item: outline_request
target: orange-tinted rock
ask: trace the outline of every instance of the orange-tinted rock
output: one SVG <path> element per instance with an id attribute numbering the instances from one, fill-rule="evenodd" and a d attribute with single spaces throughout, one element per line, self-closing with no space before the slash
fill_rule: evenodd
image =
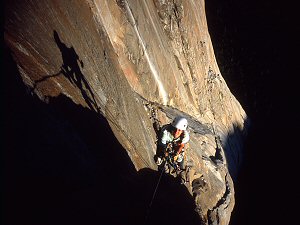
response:
<path id="1" fill-rule="evenodd" d="M 206 22 L 204 1 L 159 1 L 140 1 L 136 0 L 120 1 L 76 1 L 71 3 L 64 1 L 25 0 L 7 3 L 5 11 L 5 40 L 12 52 L 24 82 L 41 100 L 46 102 L 48 97 L 64 95 L 70 98 L 73 102 L 105 116 L 118 140 L 126 150 L 137 170 L 145 168 L 157 169 L 153 159 L 156 148 L 156 135 L 153 126 L 153 118 L 157 119 L 163 124 L 169 122 L 178 114 L 184 115 L 188 118 L 191 135 L 190 145 L 187 156 L 193 167 L 190 172 L 190 182 L 187 188 L 195 198 L 198 211 L 205 223 L 214 224 L 228 224 L 234 204 L 234 191 L 232 179 L 238 170 L 241 156 L 242 143 L 247 117 L 243 109 L 228 88 L 219 70 L 214 54 Z M 196 182 L 202 174 L 208 185 L 204 191 Z M 156 110 L 154 118 L 151 110 Z"/>

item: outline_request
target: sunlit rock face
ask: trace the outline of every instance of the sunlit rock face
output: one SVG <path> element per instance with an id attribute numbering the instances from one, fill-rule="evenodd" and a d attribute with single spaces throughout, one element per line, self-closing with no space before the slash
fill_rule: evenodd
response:
<path id="1" fill-rule="evenodd" d="M 247 124 L 246 114 L 227 86 L 218 68 L 208 30 L 205 14 L 205 5 L 203 0 L 182 1 L 158 0 L 149 1 L 129 0 L 60 1 L 50 0 L 22 0 L 7 2 L 5 10 L 5 41 L 11 50 L 25 85 L 45 103 L 50 98 L 64 95 L 77 104 L 103 115 L 109 123 L 115 135 L 130 157 L 137 171 L 143 168 L 157 169 L 153 159 L 156 149 L 156 134 L 153 124 L 164 124 L 169 122 L 177 115 L 185 115 L 188 120 L 191 139 L 187 153 L 187 161 L 192 167 L 189 173 L 190 178 L 186 186 L 196 203 L 196 208 L 204 224 L 228 224 L 234 204 L 234 190 L 232 178 L 236 177 L 242 156 L 242 144 Z M 203 186 L 203 179 L 207 182 Z"/>

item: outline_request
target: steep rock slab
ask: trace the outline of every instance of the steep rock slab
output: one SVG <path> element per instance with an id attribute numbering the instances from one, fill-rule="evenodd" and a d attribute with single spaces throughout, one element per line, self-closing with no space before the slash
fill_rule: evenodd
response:
<path id="1" fill-rule="evenodd" d="M 5 41 L 12 51 L 24 83 L 45 103 L 49 97 L 65 95 L 75 103 L 104 115 L 108 121 L 115 135 L 126 150 L 137 170 L 147 167 L 157 169 L 152 159 L 156 149 L 155 142 L 156 135 L 153 126 L 154 121 L 150 118 L 153 110 L 158 110 L 154 118 L 162 124 L 169 122 L 177 115 L 185 115 L 189 120 L 192 135 L 188 157 L 193 165 L 189 175 L 191 179 L 187 187 L 194 196 L 199 214 L 204 224 L 228 224 L 234 203 L 234 190 L 231 176 L 235 176 L 240 164 L 242 144 L 247 118 L 243 109 L 231 93 L 219 71 L 208 32 L 205 14 L 204 1 L 159 0 L 149 1 L 128 0 L 108 1 L 47 1 L 28 0 L 24 1 L 12 1 L 6 4 Z"/>

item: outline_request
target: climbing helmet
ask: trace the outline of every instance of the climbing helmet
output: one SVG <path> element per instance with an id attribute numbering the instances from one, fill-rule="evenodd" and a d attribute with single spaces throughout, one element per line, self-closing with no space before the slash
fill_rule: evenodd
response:
<path id="1" fill-rule="evenodd" d="M 183 118 L 185 117 L 178 116 L 173 120 L 172 125 L 172 126 L 178 129 L 182 130 L 186 130 L 188 125 L 187 119 Z"/>

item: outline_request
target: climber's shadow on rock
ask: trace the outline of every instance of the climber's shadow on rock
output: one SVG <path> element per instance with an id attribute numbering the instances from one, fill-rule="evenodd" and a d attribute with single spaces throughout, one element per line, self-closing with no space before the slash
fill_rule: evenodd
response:
<path id="1" fill-rule="evenodd" d="M 57 31 L 54 30 L 53 35 L 56 43 L 61 52 L 63 63 L 61 67 L 61 73 L 74 85 L 78 88 L 79 88 L 83 97 L 90 108 L 95 110 L 99 113 L 99 109 L 95 100 L 95 97 L 92 90 L 85 77 L 81 71 L 80 67 L 83 68 L 84 66 L 83 61 L 80 59 L 73 46 L 69 47 L 66 46 L 61 40 L 57 32 Z"/>

